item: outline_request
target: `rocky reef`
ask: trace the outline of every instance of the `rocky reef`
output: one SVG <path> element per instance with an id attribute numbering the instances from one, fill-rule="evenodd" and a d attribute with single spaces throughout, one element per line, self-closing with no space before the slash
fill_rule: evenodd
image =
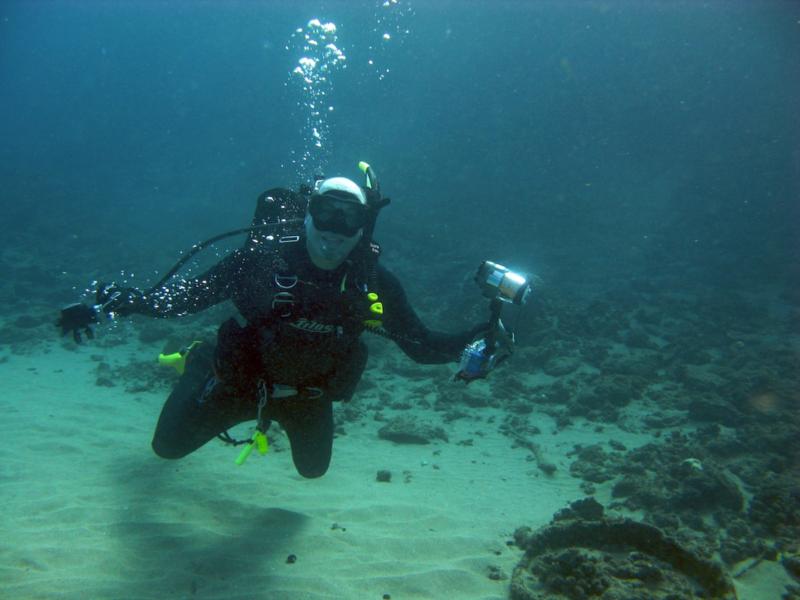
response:
<path id="1" fill-rule="evenodd" d="M 515 544 L 526 552 L 513 572 L 510 591 L 512 600 L 551 600 L 558 599 L 581 600 L 598 597 L 614 600 L 680 600 L 701 597 L 727 600 L 736 598 L 734 585 L 722 566 L 669 536 L 655 526 L 631 519 L 606 517 L 602 506 L 592 498 L 575 501 L 569 508 L 556 514 L 550 524 L 534 532 L 524 526 L 515 532 Z"/>

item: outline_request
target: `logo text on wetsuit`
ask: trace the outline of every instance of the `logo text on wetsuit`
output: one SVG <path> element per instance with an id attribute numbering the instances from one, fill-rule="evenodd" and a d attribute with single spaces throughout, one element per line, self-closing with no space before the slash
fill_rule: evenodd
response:
<path id="1" fill-rule="evenodd" d="M 330 325 L 322 324 L 305 318 L 301 318 L 293 322 L 290 322 L 289 325 L 295 328 L 305 331 L 315 333 L 326 334 L 333 333 L 336 328 L 334 325 Z"/>

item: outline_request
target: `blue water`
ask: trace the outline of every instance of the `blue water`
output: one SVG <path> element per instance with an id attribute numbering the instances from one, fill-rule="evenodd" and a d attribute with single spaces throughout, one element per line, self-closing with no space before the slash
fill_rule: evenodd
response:
<path id="1" fill-rule="evenodd" d="M 133 268 L 155 263 L 163 271 L 183 246 L 248 220 L 256 194 L 267 186 L 296 184 L 303 175 L 291 161 L 304 145 L 300 90 L 288 84 L 298 53 L 284 49 L 292 33 L 313 18 L 334 22 L 349 65 L 332 75 L 324 173 L 355 176 L 358 159 L 372 162 L 394 202 L 383 218 L 378 233 L 394 244 L 430 240 L 429 252 L 459 250 L 471 260 L 487 253 L 565 281 L 597 276 L 599 269 L 639 274 L 670 268 L 694 272 L 698 278 L 789 280 L 797 259 L 800 70 L 800 7 L 794 2 L 419 2 L 388 16 L 376 2 L 223 3 L 165 2 L 5 2 L 0 10 L 0 176 L 3 192 L 0 218 L 30 243 L 43 233 L 54 246 L 82 237 L 81 253 L 108 256 L 110 243 Z M 78 284 L 86 274 L 62 264 Z"/>

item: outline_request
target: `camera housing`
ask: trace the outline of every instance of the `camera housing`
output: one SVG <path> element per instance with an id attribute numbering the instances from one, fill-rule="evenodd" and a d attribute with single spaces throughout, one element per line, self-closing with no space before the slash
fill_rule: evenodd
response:
<path id="1" fill-rule="evenodd" d="M 487 260 L 481 263 L 475 276 L 475 280 L 485 297 L 491 299 L 497 298 L 502 301 L 520 306 L 526 302 L 531 290 L 531 286 L 527 277 L 510 270 L 504 266 Z"/>

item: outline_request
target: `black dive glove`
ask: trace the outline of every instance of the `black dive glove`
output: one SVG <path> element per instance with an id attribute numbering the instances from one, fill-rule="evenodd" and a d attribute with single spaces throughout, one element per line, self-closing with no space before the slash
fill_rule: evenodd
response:
<path id="1" fill-rule="evenodd" d="M 107 317 L 113 312 L 124 314 L 130 314 L 137 301 L 141 299 L 142 295 L 140 291 L 132 288 L 119 288 L 113 284 L 99 284 L 96 293 L 96 304 L 92 306 L 81 303 L 71 304 L 62 309 L 56 325 L 61 328 L 62 336 L 71 333 L 76 343 L 82 343 L 82 333 L 90 339 L 94 339 L 94 334 L 90 326 L 100 322 L 101 315 Z"/>
<path id="2" fill-rule="evenodd" d="M 62 336 L 71 332 L 76 343 L 80 344 L 82 341 L 81 333 L 84 333 L 90 340 L 95 337 L 90 325 L 98 322 L 97 317 L 97 312 L 94 307 L 88 306 L 82 303 L 77 303 L 64 307 L 61 311 L 59 319 L 56 321 L 56 325 L 61 328 Z"/>
<path id="3" fill-rule="evenodd" d="M 461 355 L 459 371 L 455 374 L 455 379 L 462 380 L 467 383 L 487 377 L 491 371 L 511 356 L 514 350 L 514 334 L 506 330 L 501 320 L 498 317 L 496 321 L 474 327 L 471 331 L 475 336 L 472 342 L 466 345 Z"/>

